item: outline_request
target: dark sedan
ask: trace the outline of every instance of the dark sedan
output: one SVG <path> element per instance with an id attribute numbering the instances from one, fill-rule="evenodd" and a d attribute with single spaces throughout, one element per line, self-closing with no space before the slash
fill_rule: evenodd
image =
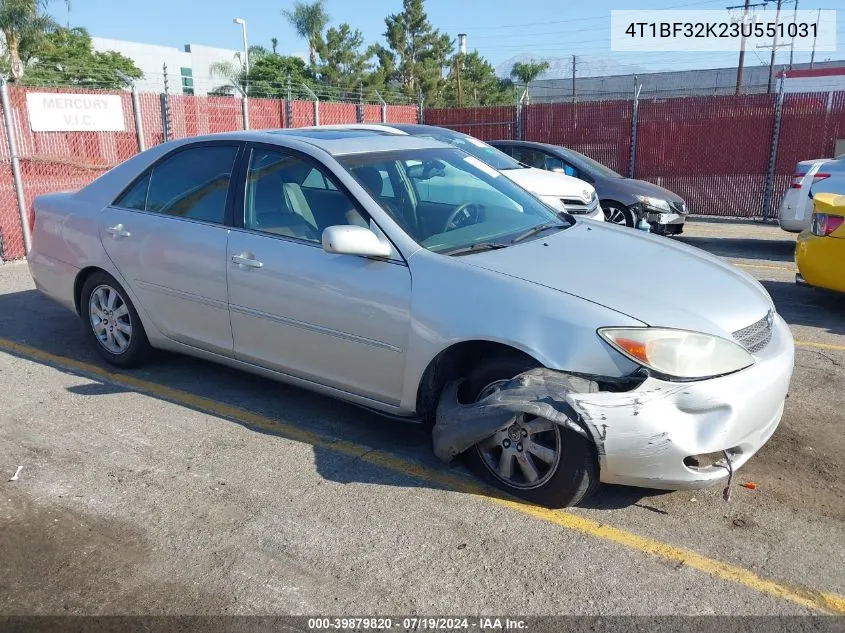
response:
<path id="1" fill-rule="evenodd" d="M 652 232 L 665 235 L 677 235 L 681 233 L 688 213 L 684 200 L 671 191 L 649 182 L 625 177 L 600 163 L 578 152 L 556 145 L 524 141 L 502 140 L 487 142 L 493 146 L 512 156 L 517 160 L 533 167 L 563 173 L 584 180 L 595 187 L 607 221 L 631 227 L 635 227 L 642 218 L 649 223 Z"/>

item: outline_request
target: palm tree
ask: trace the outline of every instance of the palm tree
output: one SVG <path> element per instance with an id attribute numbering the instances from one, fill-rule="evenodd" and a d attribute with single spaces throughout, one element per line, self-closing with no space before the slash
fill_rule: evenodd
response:
<path id="1" fill-rule="evenodd" d="M 512 79 L 517 79 L 525 85 L 525 89 L 521 98 L 521 102 L 527 105 L 529 102 L 529 96 L 528 87 L 530 82 L 548 70 L 550 66 L 549 62 L 545 61 L 539 61 L 532 60 L 528 62 L 518 62 L 513 65 L 510 75 Z"/>
<path id="2" fill-rule="evenodd" d="M 44 35 L 59 27 L 58 23 L 49 15 L 45 13 L 47 6 L 51 0 L 0 0 L 0 28 L 5 40 L 5 52 L 8 57 L 12 80 L 18 81 L 23 75 L 25 64 L 31 57 Z M 69 0 L 64 1 L 70 7 Z"/>
<path id="3" fill-rule="evenodd" d="M 277 54 L 278 39 L 274 36 L 271 40 L 272 50 L 273 54 Z"/>
<path id="4" fill-rule="evenodd" d="M 312 71 L 316 68 L 317 60 L 317 51 L 322 39 L 322 32 L 330 18 L 325 9 L 325 0 L 316 0 L 312 3 L 297 1 L 292 11 L 285 10 L 282 12 L 299 36 L 307 40 L 309 47 L 309 60 Z"/>
<path id="5" fill-rule="evenodd" d="M 532 60 L 528 62 L 518 62 L 514 64 L 510 73 L 512 78 L 518 79 L 527 86 L 529 83 L 548 70 L 550 66 L 549 62 L 545 61 L 539 62 Z"/>
<path id="6" fill-rule="evenodd" d="M 218 61 L 209 65 L 209 72 L 212 78 L 225 79 L 228 83 L 215 87 L 211 92 L 215 94 L 233 94 L 233 84 L 237 86 L 244 86 L 247 80 L 246 69 L 241 53 L 235 53 L 234 57 L 232 61 Z M 250 62 L 253 63 L 270 54 L 264 46 L 258 45 L 251 45 L 248 50 Z"/>

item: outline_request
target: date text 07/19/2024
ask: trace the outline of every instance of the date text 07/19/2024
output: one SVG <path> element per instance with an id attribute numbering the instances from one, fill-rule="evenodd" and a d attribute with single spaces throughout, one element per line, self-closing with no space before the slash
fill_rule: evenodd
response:
<path id="1" fill-rule="evenodd" d="M 318 631 L 338 630 L 357 631 L 386 631 L 395 630 L 409 632 L 414 631 L 441 631 L 460 630 L 493 631 L 503 630 L 526 631 L 528 626 L 525 620 L 517 618 L 485 617 L 470 618 L 464 617 L 404 617 L 395 619 L 386 617 L 317 617 L 308 619 L 307 626 L 309 630 Z"/>

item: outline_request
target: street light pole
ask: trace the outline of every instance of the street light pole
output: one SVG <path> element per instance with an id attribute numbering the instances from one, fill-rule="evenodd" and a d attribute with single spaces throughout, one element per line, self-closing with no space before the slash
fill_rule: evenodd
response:
<path id="1" fill-rule="evenodd" d="M 246 21 L 242 18 L 235 18 L 232 23 L 239 24 L 242 28 L 243 41 L 244 57 L 244 64 L 245 74 L 249 74 L 249 56 L 248 49 L 247 28 Z"/>

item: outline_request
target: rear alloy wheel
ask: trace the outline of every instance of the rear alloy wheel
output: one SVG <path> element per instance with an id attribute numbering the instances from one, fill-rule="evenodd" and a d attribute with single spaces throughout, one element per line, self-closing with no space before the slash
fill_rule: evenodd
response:
<path id="1" fill-rule="evenodd" d="M 485 480 L 513 495 L 534 503 L 555 508 L 577 504 L 591 494 L 598 485 L 599 473 L 594 447 L 586 438 L 551 421 L 523 413 L 514 415 L 503 427 L 468 450 L 464 455 L 471 468 Z M 473 370 L 462 388 L 463 396 L 467 401 L 478 401 L 494 393 L 515 376 L 537 366 L 527 358 L 501 357 Z"/>
<path id="2" fill-rule="evenodd" d="M 95 342 L 98 353 L 109 363 L 121 367 L 133 367 L 145 360 L 150 350 L 150 346 L 138 314 L 123 288 L 109 275 L 103 272 L 98 272 L 90 276 L 84 284 L 81 295 L 81 316 L 86 326 L 87 333 Z"/>
<path id="3" fill-rule="evenodd" d="M 634 226 L 634 215 L 629 209 L 618 203 L 610 202 L 600 204 L 605 217 L 606 222 L 612 223 L 633 228 Z"/>

